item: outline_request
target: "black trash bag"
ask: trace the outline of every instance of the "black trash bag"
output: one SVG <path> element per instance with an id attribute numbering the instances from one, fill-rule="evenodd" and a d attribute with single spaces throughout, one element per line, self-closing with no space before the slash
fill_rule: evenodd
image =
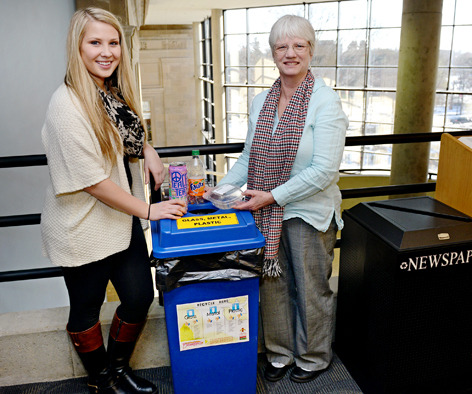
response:
<path id="1" fill-rule="evenodd" d="M 204 281 L 234 281 L 261 276 L 262 272 L 263 254 L 264 248 L 258 248 L 256 249 L 251 249 L 227 252 L 183 257 L 162 259 L 154 259 L 153 262 L 156 268 L 156 286 L 158 290 L 163 292 L 172 290 L 178 287 L 192 283 L 196 283 Z"/>

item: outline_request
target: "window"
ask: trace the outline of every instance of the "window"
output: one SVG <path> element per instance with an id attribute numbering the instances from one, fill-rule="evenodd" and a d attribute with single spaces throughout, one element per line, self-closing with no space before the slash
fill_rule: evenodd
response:
<path id="1" fill-rule="evenodd" d="M 468 16 L 472 10 L 472 3 L 468 0 L 443 0 L 443 10 L 440 49 L 437 83 L 436 100 L 433 121 L 433 131 L 459 131 L 472 129 L 472 48 L 470 44 L 470 37 L 472 33 L 472 21 Z M 439 143 L 432 145 L 432 152 L 437 160 L 439 156 Z"/>
<path id="2" fill-rule="evenodd" d="M 201 25 L 201 57 L 200 61 L 201 69 L 200 80 L 203 97 L 201 104 L 202 106 L 202 122 L 201 129 L 208 142 L 212 142 L 215 137 L 213 85 L 213 68 L 211 44 L 211 21 L 208 17 Z"/>
<path id="3" fill-rule="evenodd" d="M 286 14 L 293 14 L 306 17 L 314 26 L 316 33 L 315 55 L 312 62 L 312 72 L 324 79 L 327 84 L 337 91 L 343 103 L 343 107 L 350 120 L 348 135 L 392 134 L 393 128 L 396 84 L 400 39 L 403 0 L 350 0 L 298 4 L 282 6 L 228 10 L 224 12 L 225 79 L 226 99 L 227 142 L 242 142 L 246 136 L 249 107 L 255 95 L 271 86 L 277 77 L 268 42 L 270 28 L 279 17 Z M 472 20 L 468 17 L 472 10 L 471 0 L 444 0 L 439 69 L 433 131 L 437 132 L 468 129 L 472 128 L 472 51 L 467 43 L 472 32 Z M 389 171 L 391 162 L 391 145 L 346 147 L 341 168 L 345 170 L 363 171 L 368 170 Z M 436 172 L 440 143 L 431 143 L 430 172 Z"/>
<path id="4" fill-rule="evenodd" d="M 199 49 L 200 57 L 199 61 L 200 69 L 199 74 L 200 91 L 202 96 L 200 105 L 201 123 L 201 130 L 206 144 L 210 144 L 215 142 L 215 119 L 214 96 L 213 61 L 212 50 L 211 19 L 207 18 L 201 25 Z M 214 155 L 206 155 L 201 157 L 204 160 L 207 171 L 207 184 L 212 185 L 215 183 L 215 177 L 209 174 L 215 173 L 216 167 Z"/>

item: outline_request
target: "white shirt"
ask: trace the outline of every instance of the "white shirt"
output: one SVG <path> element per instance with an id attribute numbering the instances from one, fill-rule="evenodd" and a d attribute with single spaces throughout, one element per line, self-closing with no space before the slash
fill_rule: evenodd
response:
<path id="1" fill-rule="evenodd" d="M 78 266 L 99 260 L 126 249 L 130 243 L 132 227 L 132 216 L 110 207 L 83 190 L 108 178 L 129 193 L 130 191 L 122 155 L 117 155 L 116 164 L 112 166 L 105 160 L 94 132 L 88 120 L 83 116 L 80 104 L 69 88 L 62 84 L 52 96 L 42 131 L 42 140 L 46 151 L 51 182 L 47 189 L 41 220 L 41 230 L 44 252 L 56 266 Z M 133 180 L 133 194 L 144 201 L 144 191 L 139 162 L 129 162 Z M 143 227 L 147 227 L 147 222 L 142 220 Z"/>

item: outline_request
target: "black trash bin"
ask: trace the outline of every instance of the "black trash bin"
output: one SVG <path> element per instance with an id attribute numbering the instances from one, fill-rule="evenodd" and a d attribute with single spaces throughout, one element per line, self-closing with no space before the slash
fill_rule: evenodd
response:
<path id="1" fill-rule="evenodd" d="M 257 371 L 259 285 L 263 252 L 264 238 L 255 225 L 252 215 L 249 211 L 225 210 L 216 209 L 211 203 L 189 206 L 189 212 L 179 220 L 163 220 L 152 223 L 153 255 L 156 259 L 156 285 L 163 295 L 170 359 L 175 393 L 235 393 L 256 393 Z"/>
<path id="2" fill-rule="evenodd" d="M 375 202 L 361 203 L 343 213 L 345 225 L 342 234 L 335 342 L 335 350 L 365 393 L 444 393 L 463 392 L 472 387 L 472 255 L 472 218 L 429 197 L 417 197 Z"/>

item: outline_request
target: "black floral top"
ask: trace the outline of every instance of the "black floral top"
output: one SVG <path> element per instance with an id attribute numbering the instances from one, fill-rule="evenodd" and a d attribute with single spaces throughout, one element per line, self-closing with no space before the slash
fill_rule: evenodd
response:
<path id="1" fill-rule="evenodd" d="M 107 93 L 99 89 L 99 92 L 109 117 L 116 126 L 122 138 L 124 147 L 124 152 L 126 156 L 143 158 L 144 136 L 144 131 L 139 116 L 131 110 L 119 93 L 118 95 L 122 101 L 118 100 L 112 93 Z"/>

